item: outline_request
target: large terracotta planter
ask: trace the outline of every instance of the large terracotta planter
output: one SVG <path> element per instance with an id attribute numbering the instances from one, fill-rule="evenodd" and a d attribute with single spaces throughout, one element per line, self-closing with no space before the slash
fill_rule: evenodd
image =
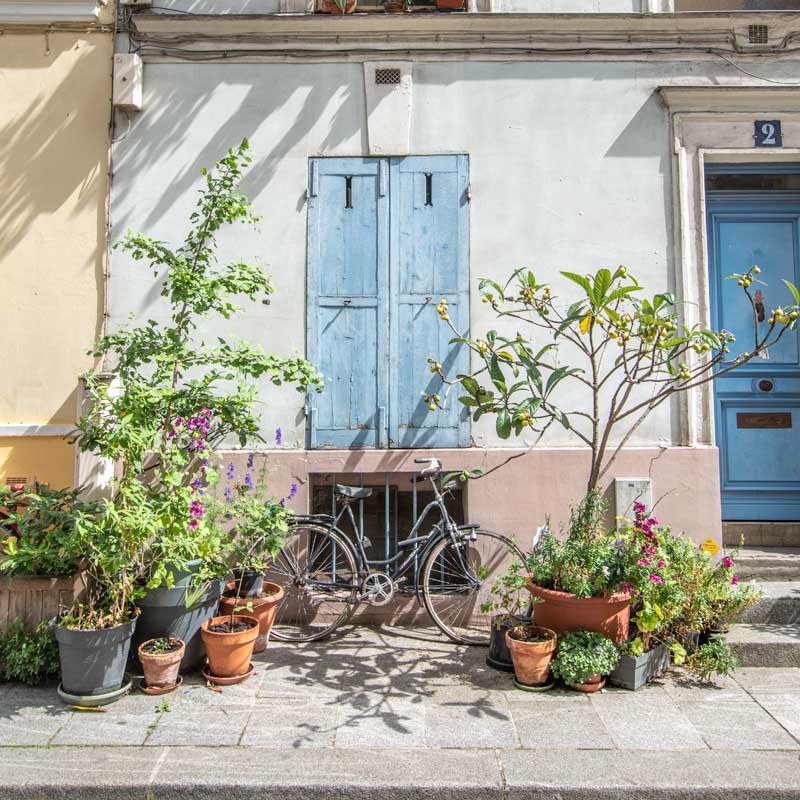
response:
<path id="1" fill-rule="evenodd" d="M 250 627 L 246 630 L 235 632 L 219 632 L 211 630 L 214 626 L 230 621 L 231 616 L 219 616 L 202 622 L 201 633 L 206 650 L 210 674 L 222 678 L 235 678 L 246 675 L 250 668 L 250 662 L 253 652 L 255 641 L 259 633 L 259 621 L 252 616 L 236 615 L 232 618 L 237 622 L 250 622 Z"/>
<path id="2" fill-rule="evenodd" d="M 357 4 L 357 0 L 346 0 L 346 2 L 343 10 L 332 0 L 322 0 L 322 4 L 321 9 L 322 13 L 333 14 L 349 14 L 354 12 Z"/>
<path id="3" fill-rule="evenodd" d="M 459 11 L 465 9 L 465 0 L 436 0 L 436 8 L 440 11 Z"/>
<path id="4" fill-rule="evenodd" d="M 170 640 L 180 646 L 167 653 L 148 653 L 144 648 L 154 640 L 149 640 L 141 644 L 138 649 L 138 657 L 143 669 L 145 683 L 148 688 L 156 687 L 160 688 L 167 687 L 173 687 L 177 684 L 180 666 L 185 650 L 185 642 L 174 638 Z"/>
<path id="5" fill-rule="evenodd" d="M 511 655 L 517 682 L 526 686 L 541 686 L 547 682 L 551 662 L 557 648 L 556 634 L 553 630 L 539 626 L 520 626 L 520 628 L 531 628 L 536 634 L 551 636 L 549 640 L 537 642 L 528 642 L 513 638 L 510 633 L 518 628 L 505 632 L 506 644 Z"/>
<path id="6" fill-rule="evenodd" d="M 275 583 L 269 582 L 263 582 L 263 596 L 259 597 L 236 598 L 236 581 L 227 583 L 225 595 L 220 599 L 220 615 L 235 613 L 236 608 L 244 606 L 253 606 L 241 612 L 253 617 L 259 621 L 259 632 L 254 648 L 254 652 L 263 652 L 267 646 L 270 632 L 274 622 L 278 605 L 283 598 L 285 593 L 282 587 Z"/>
<path id="7" fill-rule="evenodd" d="M 579 598 L 571 594 L 543 588 L 529 581 L 527 588 L 535 598 L 534 607 L 534 623 L 539 626 L 552 629 L 558 634 L 583 629 L 592 632 L 598 632 L 614 642 L 619 643 L 628 639 L 631 595 L 620 593 L 605 597 Z"/>

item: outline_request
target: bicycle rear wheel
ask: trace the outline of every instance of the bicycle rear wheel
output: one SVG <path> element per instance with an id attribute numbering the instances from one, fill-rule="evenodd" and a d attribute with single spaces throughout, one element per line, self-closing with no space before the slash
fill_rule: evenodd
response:
<path id="1" fill-rule="evenodd" d="M 279 640 L 297 642 L 308 642 L 324 638 L 346 621 L 356 604 L 358 591 L 358 573 L 355 556 L 349 543 L 340 535 L 323 525 L 311 523 L 298 523 L 290 529 L 289 536 L 275 559 L 265 571 L 266 580 L 279 584 L 286 594 L 277 609 L 272 635 Z"/>
<path id="2" fill-rule="evenodd" d="M 481 530 L 460 532 L 455 541 L 448 535 L 432 549 L 422 568 L 422 588 L 426 609 L 438 627 L 450 638 L 458 643 L 489 646 L 492 611 L 483 612 L 480 607 L 491 600 L 491 591 L 497 578 L 508 573 L 510 565 L 515 562 L 524 562 L 524 555 L 511 540 L 499 534 Z"/>

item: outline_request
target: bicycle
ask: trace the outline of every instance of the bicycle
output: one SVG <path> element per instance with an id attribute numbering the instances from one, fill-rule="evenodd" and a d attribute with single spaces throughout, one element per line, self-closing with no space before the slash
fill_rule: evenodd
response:
<path id="1" fill-rule="evenodd" d="M 423 510 L 405 539 L 397 542 L 397 553 L 388 559 L 368 560 L 365 550 L 371 544 L 358 528 L 351 505 L 372 495 L 371 488 L 336 485 L 335 492 L 342 505 L 337 515 L 318 514 L 294 517 L 288 538 L 264 576 L 281 586 L 286 594 L 277 611 L 272 635 L 281 641 L 308 642 L 325 638 L 347 621 L 361 600 L 382 606 L 391 601 L 401 585 L 407 582 L 412 565 L 420 565 L 413 573 L 413 593 L 441 631 L 456 643 L 489 645 L 490 614 L 483 611 L 497 577 L 506 573 L 510 562 L 524 559 L 520 550 L 508 537 L 480 529 L 480 524 L 457 524 L 446 507 L 445 497 L 452 484 L 440 487 L 441 463 L 436 459 L 415 459 L 415 463 L 430 465 L 420 472 L 433 486 L 434 498 Z M 419 534 L 428 516 L 438 512 L 439 518 L 425 535 Z M 353 533 L 352 537 L 339 526 L 344 517 L 349 517 Z"/>

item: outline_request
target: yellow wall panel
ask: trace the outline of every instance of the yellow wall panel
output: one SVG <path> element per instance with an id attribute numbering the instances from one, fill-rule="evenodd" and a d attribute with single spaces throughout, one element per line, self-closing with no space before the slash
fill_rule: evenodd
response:
<path id="1" fill-rule="evenodd" d="M 0 483 L 6 483 L 9 478 L 21 477 L 46 483 L 52 488 L 60 488 L 72 485 L 74 480 L 74 465 L 75 453 L 74 446 L 68 444 L 66 440 L 60 437 L 9 437 L 0 439 Z"/>

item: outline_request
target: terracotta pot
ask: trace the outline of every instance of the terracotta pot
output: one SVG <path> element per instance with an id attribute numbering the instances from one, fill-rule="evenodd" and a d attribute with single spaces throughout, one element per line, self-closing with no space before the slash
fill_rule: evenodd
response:
<path id="1" fill-rule="evenodd" d="M 235 596 L 236 588 L 236 581 L 227 584 L 225 594 L 220 600 L 220 613 L 229 615 L 234 612 L 237 607 L 253 605 L 241 611 L 259 621 L 258 639 L 254 648 L 254 652 L 263 652 L 267 645 L 270 632 L 274 622 L 278 605 L 283 598 L 285 593 L 282 587 L 275 583 L 265 581 L 263 587 L 268 596 L 251 598 L 239 598 L 238 603 Z"/>
<path id="2" fill-rule="evenodd" d="M 180 664 L 185 652 L 185 644 L 182 640 L 173 638 L 171 641 L 180 643 L 180 647 L 170 652 L 161 654 L 147 653 L 144 649 L 153 639 L 143 642 L 139 647 L 137 652 L 144 674 L 145 683 L 147 687 L 170 687 L 175 685 L 178 679 Z"/>
<path id="3" fill-rule="evenodd" d="M 329 14 L 349 14 L 355 11 L 357 4 L 357 0 L 346 0 L 345 6 L 343 11 L 333 0 L 322 0 L 321 12 Z"/>
<path id="4" fill-rule="evenodd" d="M 202 623 L 201 632 L 207 655 L 210 673 L 216 677 L 231 678 L 243 675 L 248 672 L 256 638 L 259 633 L 259 621 L 252 616 L 236 615 L 232 618 L 238 622 L 251 622 L 251 627 L 244 631 L 230 633 L 211 631 L 211 627 L 231 620 L 231 616 L 218 616 Z"/>
<path id="5" fill-rule="evenodd" d="M 582 684 L 574 684 L 570 686 L 575 690 L 587 693 L 591 693 L 599 691 L 605 686 L 605 679 L 598 675 L 593 675 Z"/>
<path id="6" fill-rule="evenodd" d="M 578 598 L 572 594 L 543 588 L 529 581 L 527 588 L 535 598 L 533 619 L 536 625 L 552 629 L 558 634 L 583 629 L 592 632 L 599 632 L 617 644 L 628 639 L 631 595 L 620 593 L 604 597 Z"/>
<path id="7" fill-rule="evenodd" d="M 520 626 L 505 633 L 506 644 L 510 652 L 514 668 L 516 679 L 518 683 L 528 686 L 537 686 L 545 684 L 548 678 L 550 665 L 557 647 L 556 635 L 554 631 L 540 626 Z M 539 642 L 526 642 L 511 637 L 512 630 L 519 630 L 525 628 L 531 629 L 536 633 L 550 636 L 550 640 Z"/>
<path id="8" fill-rule="evenodd" d="M 436 4 L 437 10 L 454 11 L 463 10 L 465 7 L 465 0 L 436 0 Z"/>
<path id="9" fill-rule="evenodd" d="M 405 0 L 384 0 L 384 9 L 385 13 L 403 13 L 406 11 Z"/>

